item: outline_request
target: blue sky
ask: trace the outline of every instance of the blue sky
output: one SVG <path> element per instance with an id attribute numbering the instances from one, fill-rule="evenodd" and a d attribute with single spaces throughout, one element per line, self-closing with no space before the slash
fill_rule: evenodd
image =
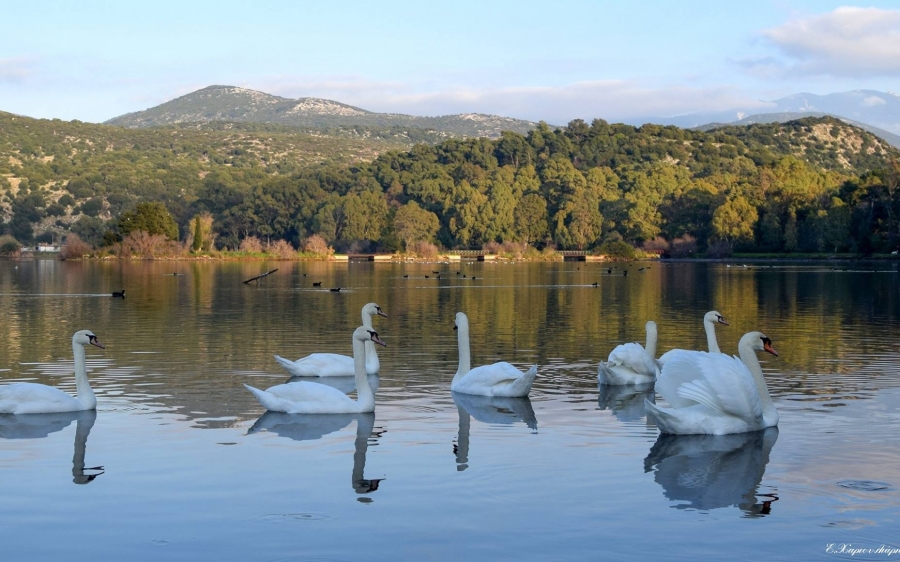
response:
<path id="1" fill-rule="evenodd" d="M 142 110 L 212 84 L 234 85 L 292 98 L 309 96 L 327 98 L 375 111 L 428 115 L 480 112 L 563 124 L 574 118 L 621 121 L 747 106 L 799 92 L 822 94 L 863 88 L 900 92 L 900 4 L 892 0 L 862 3 L 796 0 L 759 0 L 752 2 L 559 0 L 552 2 L 457 0 L 453 2 L 399 1 L 155 1 L 5 2 L 0 7 L 5 23 L 0 37 L 0 110 L 36 117 L 99 122 L 127 112 Z"/>

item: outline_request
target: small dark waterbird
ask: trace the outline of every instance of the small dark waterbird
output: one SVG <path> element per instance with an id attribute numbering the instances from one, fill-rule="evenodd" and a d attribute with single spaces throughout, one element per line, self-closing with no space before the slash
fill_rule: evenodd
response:
<path id="1" fill-rule="evenodd" d="M 125 291 L 124 289 L 120 291 L 116 291 L 112 292 L 111 296 L 117 298 L 125 298 Z"/>

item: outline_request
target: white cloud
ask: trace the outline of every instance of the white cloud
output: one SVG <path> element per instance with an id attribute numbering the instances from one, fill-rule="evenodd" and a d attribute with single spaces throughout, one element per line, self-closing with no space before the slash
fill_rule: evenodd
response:
<path id="1" fill-rule="evenodd" d="M 818 75 L 863 77 L 894 75 L 900 71 L 900 10 L 887 10 L 875 8 L 841 7 L 831 12 L 789 22 L 780 26 L 765 30 L 761 33 L 791 62 L 781 63 L 781 71 Z"/>
<path id="2" fill-rule="evenodd" d="M 587 121 L 598 118 L 613 122 L 651 117 L 665 117 L 703 111 L 720 111 L 736 107 L 756 107 L 764 104 L 730 87 L 701 88 L 680 86 L 652 88 L 634 81 L 612 80 L 581 82 L 558 86 L 483 88 L 460 87 L 442 88 L 429 85 L 415 85 L 387 82 L 370 82 L 363 79 L 304 80 L 269 80 L 245 86 L 285 97 L 318 97 L 330 99 L 372 111 L 432 116 L 463 113 L 486 113 L 563 125 L 578 117 Z"/>
<path id="3" fill-rule="evenodd" d="M 861 104 L 865 107 L 873 107 L 883 105 L 887 103 L 885 99 L 877 96 L 869 96 L 862 100 Z"/>

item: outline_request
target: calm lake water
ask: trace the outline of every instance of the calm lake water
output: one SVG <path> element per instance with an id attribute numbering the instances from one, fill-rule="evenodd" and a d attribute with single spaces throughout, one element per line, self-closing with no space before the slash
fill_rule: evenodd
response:
<path id="1" fill-rule="evenodd" d="M 70 335 L 83 327 L 93 330 L 108 349 L 88 349 L 88 370 L 98 398 L 97 412 L 54 416 L 0 416 L 0 545 L 3 560 L 257 561 L 344 560 L 700 560 L 745 559 L 792 560 L 897 560 L 878 547 L 900 547 L 900 274 L 892 263 L 751 264 L 750 268 L 702 263 L 618 264 L 610 275 L 606 263 L 494 264 L 67 262 L 0 260 L 0 379 L 36 381 L 74 392 Z M 781 419 L 777 429 L 730 437 L 662 437 L 644 415 L 643 400 L 653 389 L 597 388 L 596 365 L 618 343 L 644 339 L 643 324 L 651 318 L 659 324 L 659 353 L 674 347 L 706 348 L 701 315 L 715 308 L 732 324 L 717 330 L 722 350 L 734 353 L 741 334 L 758 328 L 770 337 L 780 357 L 760 357 Z M 266 414 L 242 383 L 264 388 L 288 380 L 272 355 L 296 358 L 318 350 L 350 354 L 350 337 L 365 302 L 379 303 L 390 317 L 374 319 L 383 347 L 374 415 L 323 416 Z M 507 360 L 522 367 L 540 365 L 530 400 L 497 400 L 450 394 L 449 385 L 458 364 L 454 316 L 459 310 L 470 316 L 473 364 Z M 247 286 L 242 281 L 275 267 L 278 272 Z M 331 381 L 352 390 L 352 379 Z M 125 288 L 125 300 L 107 296 Z"/>

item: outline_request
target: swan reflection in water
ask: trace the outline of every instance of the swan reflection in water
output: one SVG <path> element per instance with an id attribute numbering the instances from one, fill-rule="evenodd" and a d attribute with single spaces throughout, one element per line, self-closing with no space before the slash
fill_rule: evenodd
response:
<path id="1" fill-rule="evenodd" d="M 362 495 L 377 491 L 382 479 L 365 479 L 364 474 L 366 456 L 370 437 L 376 442 L 383 433 L 374 431 L 375 413 L 347 414 L 289 414 L 278 412 L 266 411 L 253 425 L 248 431 L 248 435 L 265 430 L 298 441 L 316 440 L 346 427 L 356 419 L 357 426 L 353 467 L 351 478 L 351 484 L 356 493 Z M 336 378 L 353 378 L 351 377 L 322 378 L 322 382 L 332 383 Z M 368 498 L 358 498 L 359 501 L 365 502 L 372 501 Z"/>
<path id="2" fill-rule="evenodd" d="M 456 459 L 458 471 L 464 471 L 468 466 L 470 423 L 470 416 L 483 423 L 510 425 L 520 421 L 524 422 L 533 432 L 537 432 L 537 421 L 529 398 L 492 397 L 452 392 L 452 396 L 458 410 L 459 420 L 459 427 L 458 438 L 453 448 Z"/>
<path id="3" fill-rule="evenodd" d="M 661 434 L 644 461 L 645 472 L 653 471 L 655 481 L 663 487 L 665 497 L 670 500 L 684 502 L 673 506 L 677 509 L 689 509 L 706 510 L 736 506 L 748 517 L 759 517 L 771 513 L 772 503 L 779 498 L 774 494 L 760 494 L 758 490 L 772 449 L 778 437 L 778 428 L 772 427 L 761 431 L 724 435 L 683 435 Z"/>
<path id="4" fill-rule="evenodd" d="M 617 419 L 624 422 L 641 420 L 646 416 L 645 399 L 655 404 L 655 397 L 654 382 L 636 385 L 598 385 L 598 404 L 600 410 L 610 410 Z"/>
<path id="5" fill-rule="evenodd" d="M 31 439 L 44 438 L 69 426 L 73 420 L 77 421 L 76 425 L 72 471 L 73 480 L 74 484 L 88 484 L 104 472 L 103 466 L 85 467 L 86 442 L 96 419 L 96 410 L 86 410 L 84 411 L 41 414 L 0 414 L 0 438 L 7 439 Z"/>

